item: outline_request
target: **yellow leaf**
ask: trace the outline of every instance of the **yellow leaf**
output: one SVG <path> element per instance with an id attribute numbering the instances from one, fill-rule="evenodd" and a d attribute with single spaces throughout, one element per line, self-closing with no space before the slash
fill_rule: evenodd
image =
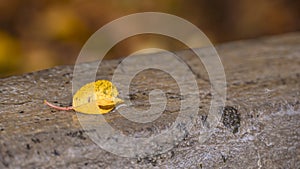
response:
<path id="1" fill-rule="evenodd" d="M 59 107 L 51 104 L 46 101 L 44 102 L 51 107 L 61 110 L 68 110 L 72 109 L 79 112 L 87 114 L 104 114 L 109 112 L 114 109 L 116 105 L 123 102 L 124 101 L 118 98 L 117 99 L 118 93 L 117 89 L 110 81 L 106 80 L 98 80 L 98 81 L 86 84 L 77 91 L 73 97 L 73 102 L 72 107 Z"/>

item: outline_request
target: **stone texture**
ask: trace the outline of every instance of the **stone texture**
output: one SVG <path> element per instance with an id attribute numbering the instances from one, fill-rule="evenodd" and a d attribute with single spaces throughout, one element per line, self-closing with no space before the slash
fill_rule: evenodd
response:
<path id="1" fill-rule="evenodd" d="M 209 139 L 202 143 L 198 141 L 199 134 L 197 124 L 190 133 L 171 150 L 165 153 L 141 158 L 124 158 L 102 150 L 86 135 L 94 130 L 83 130 L 80 125 L 75 112 L 57 111 L 42 104 L 44 99 L 63 106 L 71 105 L 72 95 L 72 66 L 62 66 L 51 69 L 0 79 L 0 168 L 298 168 L 300 164 L 300 48 L 300 33 L 292 33 L 283 35 L 228 43 L 217 46 L 217 50 L 221 58 L 225 70 L 227 82 L 227 106 L 231 106 L 236 108 L 240 117 L 240 123 L 237 131 L 233 132 L 232 128 L 224 126 L 224 122 L 220 122 Z M 122 117 L 116 111 L 105 115 L 106 120 L 117 129 L 128 135 L 140 134 L 144 136 L 148 136 L 168 127 L 176 117 L 180 108 L 178 104 L 182 98 L 173 78 L 163 72 L 155 70 L 148 70 L 139 74 L 132 82 L 129 96 L 123 96 L 132 100 L 134 106 L 141 109 L 149 108 L 148 94 L 152 90 L 158 88 L 166 92 L 168 103 L 165 111 L 160 118 L 153 123 L 144 125 L 134 124 Z M 200 96 L 201 104 L 199 112 L 199 120 L 205 121 L 211 98 L 209 79 L 202 64 L 188 51 L 176 52 L 190 65 L 197 77 L 197 82 L 200 87 Z M 97 79 L 110 79 L 120 60 L 102 61 L 102 65 L 97 74 Z M 90 64 L 85 64 L 87 71 Z"/>

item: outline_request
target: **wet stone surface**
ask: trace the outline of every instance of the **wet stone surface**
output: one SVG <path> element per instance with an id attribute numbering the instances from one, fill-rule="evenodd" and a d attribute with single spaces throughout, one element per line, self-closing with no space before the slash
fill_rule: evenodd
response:
<path id="1" fill-rule="evenodd" d="M 237 108 L 230 106 L 225 106 L 222 110 L 222 121 L 223 125 L 230 129 L 233 133 L 237 133 L 240 126 L 240 124 L 241 118 Z"/>
<path id="2" fill-rule="evenodd" d="M 196 75 L 199 88 L 200 105 L 198 114 L 195 123 L 190 132 L 185 134 L 183 138 L 174 143 L 174 148 L 166 152 L 144 157 L 126 158 L 115 155 L 102 149 L 90 139 L 89 135 L 95 133 L 94 129 L 88 130 L 82 128 L 74 111 L 60 111 L 49 108 L 43 104 L 44 99 L 62 106 L 69 106 L 72 100 L 72 90 L 73 66 L 62 66 L 27 74 L 0 79 L 0 168 L 225 168 L 298 168 L 300 164 L 300 60 L 300 33 L 293 33 L 284 35 L 227 43 L 216 47 L 221 59 L 225 70 L 227 82 L 227 104 L 221 112 L 222 117 L 216 127 L 211 130 L 211 134 L 205 142 L 200 142 L 199 138 L 202 133 L 202 123 L 205 123 L 212 98 L 208 76 L 203 65 L 188 51 L 176 52 L 193 70 Z M 164 72 L 151 70 L 140 72 L 133 80 L 130 87 L 130 94 L 126 97 L 121 90 L 120 95 L 125 99 L 131 100 L 132 106 L 139 110 L 146 110 L 150 107 L 149 94 L 153 89 L 159 89 L 165 92 L 168 102 L 164 111 L 158 119 L 151 123 L 140 124 L 131 122 L 116 111 L 106 114 L 103 118 L 116 130 L 121 131 L 124 135 L 134 137 L 149 137 L 159 133 L 169 128 L 177 117 L 180 109 L 180 102 L 189 96 L 181 95 L 174 79 Z M 114 70 L 119 64 L 120 60 L 103 61 L 97 73 L 97 79 L 111 79 Z M 89 71 L 90 65 L 85 63 L 85 71 Z"/>

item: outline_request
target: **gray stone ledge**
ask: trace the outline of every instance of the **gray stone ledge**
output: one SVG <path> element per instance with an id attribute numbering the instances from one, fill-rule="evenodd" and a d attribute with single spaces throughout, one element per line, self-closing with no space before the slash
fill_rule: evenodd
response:
<path id="1" fill-rule="evenodd" d="M 93 131 L 86 131 L 81 128 L 75 112 L 56 111 L 42 104 L 44 99 L 66 106 L 71 104 L 72 96 L 71 89 L 73 66 L 61 66 L 46 70 L 0 79 L 0 168 L 202 168 L 299 168 L 300 162 L 300 32 L 281 35 L 233 42 L 216 46 L 224 66 L 227 82 L 227 105 L 237 108 L 240 119 L 240 126 L 235 133 L 220 121 L 210 138 L 200 145 L 198 141 L 199 133 L 196 125 L 192 133 L 178 143 L 173 149 L 168 152 L 151 157 L 141 158 L 123 158 L 103 150 L 90 140 L 87 134 Z M 152 88 L 148 85 L 152 80 L 156 81 L 151 87 L 159 86 L 166 89 L 170 100 L 162 116 L 162 120 L 156 120 L 155 125 L 147 124 L 146 126 L 134 125 L 119 116 L 117 112 L 107 114 L 106 118 L 115 127 L 130 135 L 137 131 L 141 133 L 148 132 L 152 134 L 168 126 L 176 116 L 179 110 L 178 103 L 181 97 L 178 93 L 178 89 L 170 77 L 162 72 L 150 70 L 136 77 L 132 83 L 131 98 L 133 102 L 142 108 L 149 106 L 147 95 Z M 202 65 L 186 51 L 177 52 L 195 70 L 200 91 L 201 106 L 199 112 L 199 120 L 206 116 L 210 100 L 209 81 Z M 109 79 L 120 60 L 103 61 L 101 70 L 97 75 L 97 79 Z M 154 80 L 159 76 L 160 80 Z"/>

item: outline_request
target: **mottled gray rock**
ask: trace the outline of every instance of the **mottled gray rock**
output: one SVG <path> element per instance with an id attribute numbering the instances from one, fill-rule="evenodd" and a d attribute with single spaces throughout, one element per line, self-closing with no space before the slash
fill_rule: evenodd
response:
<path id="1" fill-rule="evenodd" d="M 46 99 L 59 105 L 66 106 L 71 105 L 72 95 L 72 66 L 62 66 L 51 69 L 0 79 L 0 168 L 299 168 L 300 162 L 300 33 L 292 33 L 284 35 L 233 42 L 218 46 L 217 50 L 224 66 L 227 82 L 227 109 L 223 117 L 209 138 L 203 143 L 199 143 L 200 126 L 195 125 L 193 129 L 184 139 L 179 141 L 174 148 L 167 152 L 153 156 L 138 158 L 123 158 L 103 150 L 94 143 L 87 135 L 94 130 L 82 130 L 75 112 L 57 111 L 44 105 L 42 100 Z M 180 108 L 180 100 L 185 98 L 179 94 L 179 90 L 173 78 L 163 72 L 155 70 L 148 70 L 141 73 L 132 81 L 129 95 L 124 97 L 131 99 L 134 106 L 141 109 L 149 108 L 148 94 L 152 90 L 158 88 L 166 92 L 168 103 L 164 112 L 154 123 L 142 124 L 132 123 L 115 112 L 105 115 L 106 120 L 115 128 L 128 135 L 141 135 L 146 137 L 169 127 L 175 119 Z M 188 51 L 177 52 L 190 66 L 197 77 L 201 103 L 197 120 L 204 123 L 211 98 L 210 85 L 207 74 L 201 62 Z M 97 74 L 97 79 L 110 79 L 120 60 L 102 61 L 102 66 Z M 85 64 L 87 71 L 90 64 Z"/>

